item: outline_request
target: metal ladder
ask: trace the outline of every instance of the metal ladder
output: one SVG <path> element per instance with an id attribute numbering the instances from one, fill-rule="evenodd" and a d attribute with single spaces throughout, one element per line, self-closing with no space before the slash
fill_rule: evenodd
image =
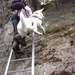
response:
<path id="1" fill-rule="evenodd" d="M 32 35 L 32 57 L 28 58 L 24 58 L 20 59 L 11 60 L 13 52 L 13 49 L 11 49 L 10 53 L 6 67 L 4 74 L 5 75 L 10 74 L 8 73 L 13 73 L 20 72 L 27 71 L 31 70 L 31 75 L 34 75 L 34 64 L 35 54 L 35 50 L 34 45 L 35 47 L 34 42 L 34 32 Z M 12 71 L 8 71 L 10 63 L 14 61 L 18 61 L 25 60 L 27 59 L 32 59 L 32 63 L 31 67 L 33 68 L 24 69 Z"/>

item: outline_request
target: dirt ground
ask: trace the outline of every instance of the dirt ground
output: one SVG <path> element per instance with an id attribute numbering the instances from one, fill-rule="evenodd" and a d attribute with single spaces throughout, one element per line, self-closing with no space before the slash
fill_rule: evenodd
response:
<path id="1" fill-rule="evenodd" d="M 75 12 L 74 14 L 75 10 L 75 5 L 70 3 L 68 4 L 69 3 L 65 4 L 59 8 L 60 10 L 59 12 L 56 8 L 55 10 L 55 7 L 52 9 L 49 8 L 45 14 L 47 18 L 45 18 L 46 24 L 44 24 L 47 30 L 47 34 L 43 37 L 42 36 L 41 41 L 38 42 L 36 46 L 36 67 L 35 66 L 36 74 L 34 75 L 75 75 Z M 41 47 L 37 47 L 38 45 Z"/>
<path id="2" fill-rule="evenodd" d="M 43 25 L 46 30 L 46 32 L 45 36 L 39 36 L 38 39 L 36 34 L 35 39 L 35 75 L 75 75 L 75 5 L 71 3 L 67 3 L 62 6 L 62 5 L 59 7 L 60 11 L 57 10 L 55 6 L 53 7 L 48 8 L 44 13 L 45 17 L 43 21 Z M 12 25 L 11 28 L 9 25 L 12 23 L 8 22 L 10 23 L 6 24 L 5 28 L 3 28 L 7 30 L 3 32 L 4 34 L 5 35 L 2 35 L 7 37 L 4 37 L 4 40 L 3 40 L 6 45 L 7 46 L 11 46 L 11 39 L 9 38 L 12 38 L 11 33 L 12 33 L 11 29 Z M 18 69 L 22 68 L 26 68 L 26 67 L 30 68 L 31 64 L 30 66 L 30 61 L 28 60 L 25 61 L 17 62 L 11 64 L 10 70 Z M 30 47 L 26 50 L 25 55 L 21 56 L 23 57 L 27 57 L 31 56 L 31 47 Z M 11 75 L 31 75 L 29 70 L 25 72 L 18 73 L 12 74 L 8 74 Z M 6 35 L 6 31 L 8 31 L 8 32 Z M 0 74 L 3 75 L 3 72 Z M 10 36 L 6 36 L 8 35 Z M 3 49 L 3 46 L 2 47 Z M 13 66 L 14 65 L 16 66 Z"/>

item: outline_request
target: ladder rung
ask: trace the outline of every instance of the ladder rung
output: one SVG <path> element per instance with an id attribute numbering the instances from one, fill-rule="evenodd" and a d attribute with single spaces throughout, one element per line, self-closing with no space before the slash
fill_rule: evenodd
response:
<path id="1" fill-rule="evenodd" d="M 30 60 L 32 57 L 28 58 L 24 58 L 20 59 L 11 60 L 11 62 L 14 61 L 19 61 L 26 60 Z"/>
<path id="2" fill-rule="evenodd" d="M 29 71 L 32 69 L 30 68 L 26 68 L 28 69 L 24 69 L 12 71 L 8 71 L 8 73 L 14 73 L 18 72 Z"/>

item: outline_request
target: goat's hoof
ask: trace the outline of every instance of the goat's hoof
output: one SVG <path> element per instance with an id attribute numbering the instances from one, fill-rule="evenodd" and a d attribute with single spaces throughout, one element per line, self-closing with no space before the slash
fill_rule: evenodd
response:
<path id="1" fill-rule="evenodd" d="M 42 34 L 45 35 L 45 33 Z"/>

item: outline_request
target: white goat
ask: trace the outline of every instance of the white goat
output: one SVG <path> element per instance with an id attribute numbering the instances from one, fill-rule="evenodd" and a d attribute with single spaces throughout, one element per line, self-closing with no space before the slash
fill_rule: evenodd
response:
<path id="1" fill-rule="evenodd" d="M 20 20 L 17 26 L 18 33 L 23 37 L 26 35 L 27 35 L 28 30 L 29 31 L 32 32 L 32 31 L 40 35 L 43 35 L 45 32 L 45 30 L 41 24 L 42 24 L 42 18 L 44 17 L 42 11 L 44 10 L 43 9 L 39 10 L 38 10 L 33 13 L 31 17 L 27 18 L 26 19 L 22 11 L 20 13 Z M 39 32 L 38 29 L 39 28 L 41 28 L 43 31 L 43 33 Z"/>

